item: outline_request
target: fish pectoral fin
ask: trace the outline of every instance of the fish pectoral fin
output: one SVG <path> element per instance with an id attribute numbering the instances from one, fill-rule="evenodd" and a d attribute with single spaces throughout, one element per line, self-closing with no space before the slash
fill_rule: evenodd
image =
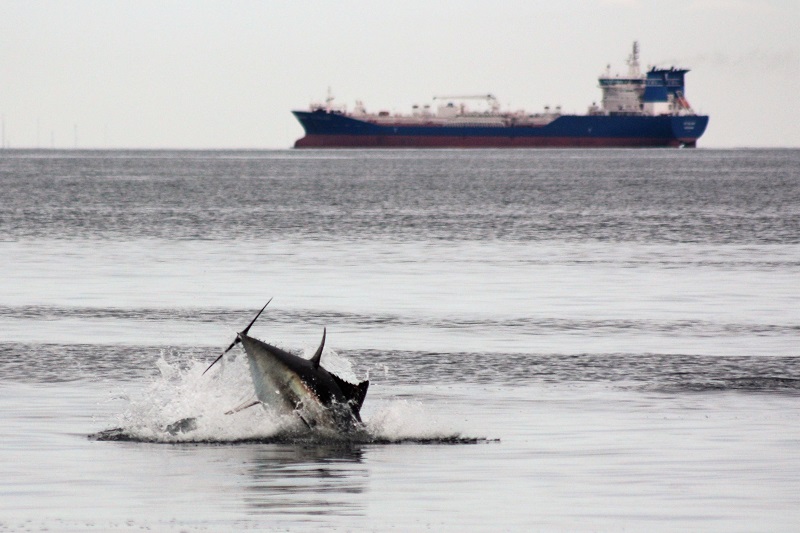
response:
<path id="1" fill-rule="evenodd" d="M 299 412 L 295 411 L 295 413 L 305 425 L 309 430 L 313 430 L 312 426 Z"/>
<path id="2" fill-rule="evenodd" d="M 259 400 L 251 401 L 249 400 L 244 403 L 240 405 L 235 408 L 224 413 L 228 415 L 234 414 L 251 407 L 257 405 L 262 402 Z"/>

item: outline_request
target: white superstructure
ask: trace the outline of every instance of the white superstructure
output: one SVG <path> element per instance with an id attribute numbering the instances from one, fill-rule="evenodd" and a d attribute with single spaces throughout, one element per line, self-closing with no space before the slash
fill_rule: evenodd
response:
<path id="1" fill-rule="evenodd" d="M 497 98 L 491 94 L 451 96 L 434 96 L 435 111 L 430 104 L 413 106 L 410 114 L 385 111 L 368 112 L 361 100 L 357 101 L 352 113 L 346 107 L 333 105 L 333 97 L 329 90 L 325 103 L 311 104 L 311 111 L 321 110 L 347 116 L 378 125 L 412 126 L 478 126 L 482 127 L 541 126 L 549 124 L 562 115 L 561 105 L 552 108 L 545 106 L 543 112 L 529 114 L 526 110 L 510 111 L 501 111 Z M 613 74 L 610 65 L 598 79 L 602 94 L 601 105 L 593 104 L 588 109 L 588 116 L 621 115 L 674 115 L 694 113 L 683 95 L 684 88 L 683 75 L 688 71 L 684 69 L 651 69 L 644 75 L 641 70 L 639 60 L 639 43 L 634 41 L 631 53 L 627 60 L 628 69 L 626 74 Z M 483 103 L 476 109 L 470 108 L 469 104 L 476 101 Z"/>

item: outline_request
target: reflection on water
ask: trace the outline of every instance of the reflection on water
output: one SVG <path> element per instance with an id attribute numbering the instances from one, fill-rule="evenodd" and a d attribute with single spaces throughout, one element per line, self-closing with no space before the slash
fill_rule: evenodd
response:
<path id="1" fill-rule="evenodd" d="M 363 463 L 363 448 L 359 445 L 344 444 L 338 445 L 323 445 L 317 444 L 306 446 L 272 444 L 254 447 L 246 473 L 248 477 L 243 492 L 243 498 L 250 514 L 359 516 L 366 514 L 363 499 L 356 497 L 368 491 L 368 469 Z"/>

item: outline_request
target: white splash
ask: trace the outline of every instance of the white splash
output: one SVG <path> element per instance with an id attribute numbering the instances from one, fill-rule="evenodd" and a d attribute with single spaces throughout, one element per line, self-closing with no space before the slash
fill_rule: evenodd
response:
<path id="1" fill-rule="evenodd" d="M 460 432 L 430 413 L 428 408 L 420 402 L 405 399 L 395 400 L 374 400 L 369 411 L 373 414 L 365 421 L 365 430 L 351 435 L 326 435 L 315 432 L 312 436 L 298 417 L 279 414 L 267 407 L 255 406 L 230 415 L 224 413 L 255 398 L 249 367 L 244 353 L 234 353 L 223 358 L 218 366 L 204 375 L 208 362 L 192 360 L 187 367 L 168 362 L 162 357 L 156 362 L 160 375 L 142 392 L 140 397 L 133 399 L 124 413 L 118 419 L 120 430 L 127 440 L 170 443 L 193 442 L 227 443 L 240 441 L 299 440 L 316 439 L 352 440 L 358 442 L 447 441 L 461 438 Z M 322 363 L 330 371 L 348 381 L 358 382 L 350 360 L 330 350 L 325 350 Z"/>
<path id="2" fill-rule="evenodd" d="M 227 411 L 241 404 L 254 394 L 249 370 L 243 357 L 236 357 L 225 362 L 221 368 L 203 375 L 208 363 L 193 360 L 187 368 L 182 368 L 161 358 L 156 363 L 161 374 L 145 389 L 140 397 L 132 401 L 120 419 L 120 426 L 127 436 L 135 440 L 173 442 L 193 442 L 202 441 L 225 442 L 248 439 L 267 438 L 284 429 L 285 421 L 268 410 L 256 407 L 231 415 L 224 415 Z M 171 424 L 187 419 L 195 419 L 191 430 L 170 433 L 167 429 Z"/>
<path id="3" fill-rule="evenodd" d="M 448 422 L 432 414 L 427 406 L 417 401 L 403 399 L 382 402 L 376 412 L 365 422 L 368 432 L 377 439 L 392 442 L 422 440 L 449 440 L 461 437 L 461 433 Z"/>

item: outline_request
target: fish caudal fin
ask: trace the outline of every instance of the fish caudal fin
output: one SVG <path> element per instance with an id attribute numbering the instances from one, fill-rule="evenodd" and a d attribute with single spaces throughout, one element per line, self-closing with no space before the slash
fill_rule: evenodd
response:
<path id="1" fill-rule="evenodd" d="M 252 326 L 272 300 L 272 298 L 271 297 L 268 301 L 256 315 L 248 325 L 241 333 L 240 331 L 240 335 L 247 335 L 249 331 Z"/>
<path id="2" fill-rule="evenodd" d="M 221 353 L 206 369 L 203 373 L 203 375 L 209 370 L 229 351 L 238 343 L 241 342 L 241 335 L 247 335 L 249 330 L 258 318 L 269 304 L 273 298 L 270 299 L 262 308 L 256 315 L 244 330 L 238 334 L 235 340 L 230 344 L 228 348 Z"/>
<path id="3" fill-rule="evenodd" d="M 223 351 L 204 371 L 202 375 L 204 375 L 209 370 L 229 351 L 241 340 L 237 337 L 226 350 Z"/>

